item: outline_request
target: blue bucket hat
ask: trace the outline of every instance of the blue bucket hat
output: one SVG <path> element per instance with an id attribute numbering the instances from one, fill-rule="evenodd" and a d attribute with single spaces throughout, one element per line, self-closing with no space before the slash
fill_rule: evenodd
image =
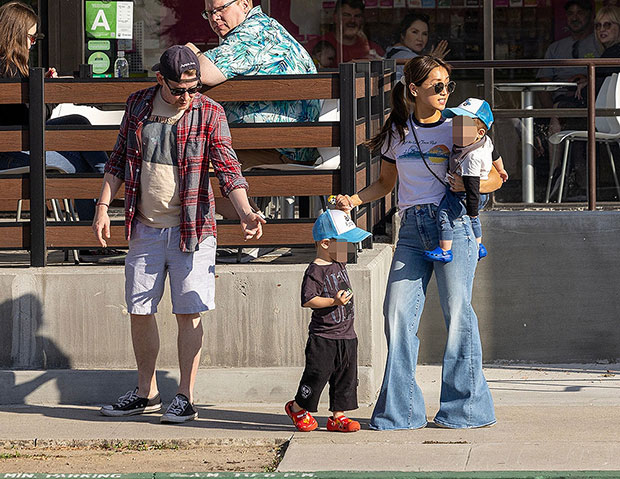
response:
<path id="1" fill-rule="evenodd" d="M 486 125 L 487 129 L 490 129 L 494 120 L 490 105 L 484 100 L 473 98 L 469 98 L 454 108 L 447 108 L 442 112 L 442 116 L 449 118 L 457 116 L 466 116 L 479 119 Z"/>
<path id="2" fill-rule="evenodd" d="M 313 237 L 314 241 L 320 241 L 326 239 L 334 239 L 354 243 L 362 241 L 372 234 L 356 226 L 349 216 L 343 211 L 334 209 L 332 210 L 327 210 L 318 217 L 313 227 Z"/>

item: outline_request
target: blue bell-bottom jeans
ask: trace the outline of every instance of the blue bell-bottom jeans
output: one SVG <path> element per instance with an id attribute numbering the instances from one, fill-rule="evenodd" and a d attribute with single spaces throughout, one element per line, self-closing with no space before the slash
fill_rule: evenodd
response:
<path id="1" fill-rule="evenodd" d="M 75 173 L 86 173 L 88 172 L 103 173 L 105 164 L 108 158 L 106 153 L 101 151 L 87 151 L 73 152 L 65 151 L 61 152 L 53 151 L 46 151 L 46 166 L 56 168 L 68 174 Z M 28 151 L 20 152 L 0 152 L 0 169 L 6 169 L 22 167 L 30 165 L 30 155 Z M 95 200 L 75 200 L 76 209 L 79 216 L 80 220 L 92 221 L 95 209 Z M 48 125 L 90 125 L 90 122 L 84 117 L 80 115 L 69 115 L 46 121 Z"/>
<path id="2" fill-rule="evenodd" d="M 388 356 L 382 386 L 370 423 L 371 428 L 381 430 L 422 428 L 427 422 L 424 398 L 415 378 L 419 347 L 418 328 L 425 301 L 427 286 L 434 270 L 441 304 L 448 334 L 443 361 L 440 407 L 434 419 L 438 424 L 454 428 L 474 428 L 492 424 L 496 421 L 492 397 L 482 370 L 482 351 L 477 318 L 471 304 L 473 280 L 478 258 L 478 250 L 468 215 L 454 220 L 453 243 L 453 261 L 449 263 L 427 262 L 422 253 L 438 246 L 437 207 L 433 205 L 419 205 L 407 209 L 403 215 L 396 250 L 392 262 L 384 305 L 385 331 L 388 344 Z"/>

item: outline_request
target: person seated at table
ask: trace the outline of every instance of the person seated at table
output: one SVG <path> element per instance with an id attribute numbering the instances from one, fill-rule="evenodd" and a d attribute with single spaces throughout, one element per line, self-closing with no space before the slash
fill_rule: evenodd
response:
<path id="1" fill-rule="evenodd" d="M 376 43 L 369 40 L 363 29 L 364 25 L 364 14 L 365 4 L 363 0 L 337 0 L 333 16 L 334 24 L 334 30 L 327 33 L 318 39 L 307 44 L 308 51 L 312 51 L 318 42 L 325 41 L 333 46 L 336 52 L 335 61 L 328 67 L 335 68 L 339 64 L 354 60 L 373 59 L 381 59 L 384 54 L 383 48 Z"/>
<path id="2" fill-rule="evenodd" d="M 316 74 L 316 68 L 309 54 L 294 38 L 291 34 L 274 19 L 263 13 L 260 6 L 253 7 L 252 0 L 205 0 L 205 9 L 202 13 L 212 29 L 221 39 L 220 45 L 203 53 L 192 43 L 187 44 L 198 56 L 201 67 L 201 80 L 204 85 L 213 86 L 240 75 Z M 314 122 L 319 118 L 320 104 L 317 100 L 292 101 L 224 102 L 223 106 L 229 123 Z M 311 164 L 318 158 L 318 151 L 314 148 L 297 149 L 259 150 L 238 150 L 237 154 L 243 170 L 262 164 L 298 163 Z"/>
<path id="3" fill-rule="evenodd" d="M 620 58 L 620 7 L 613 5 L 603 7 L 597 12 L 594 22 L 596 36 L 597 40 L 604 50 L 600 58 Z M 610 75 L 620 72 L 620 67 L 616 66 L 600 66 L 595 69 L 596 77 L 596 92 L 598 93 L 605 78 Z"/>
<path id="4" fill-rule="evenodd" d="M 589 0 L 568 0 L 564 5 L 567 21 L 567 25 L 570 35 L 551 44 L 546 51 L 545 59 L 595 58 L 600 56 L 600 49 L 593 32 L 593 7 Z M 586 108 L 586 97 L 579 93 L 587 81 L 587 67 L 542 67 L 537 73 L 537 79 L 542 82 L 576 82 L 578 87 L 570 88 L 561 88 L 555 91 L 553 95 L 548 92 L 541 92 L 540 99 L 543 108 Z M 568 191 L 567 196 L 580 197 L 585 196 L 586 175 L 585 160 L 586 156 L 585 143 L 579 142 L 572 148 L 571 158 L 572 170 L 568 177 Z M 549 120 L 548 135 L 550 136 L 564 129 L 584 130 L 587 126 L 585 118 L 570 118 L 562 120 L 558 117 L 554 117 Z M 560 175 L 554 175 L 556 179 Z"/>
<path id="5" fill-rule="evenodd" d="M 396 43 L 387 49 L 385 59 L 405 59 L 414 58 L 422 54 L 427 46 L 429 35 L 429 17 L 425 14 L 414 12 L 410 12 L 401 21 L 398 29 Z M 429 55 L 443 59 L 449 52 L 447 40 L 441 40 L 439 43 L 430 49 Z M 397 65 L 397 72 L 402 75 L 403 71 L 404 65 Z"/>
<path id="6" fill-rule="evenodd" d="M 205 0 L 205 9 L 201 14 L 221 40 L 220 45 L 203 53 L 192 42 L 186 45 L 198 55 L 201 69 L 201 81 L 204 85 L 213 86 L 240 75 L 316 74 L 316 68 L 310 55 L 294 38 L 291 34 L 274 19 L 263 13 L 260 6 L 253 7 L 252 0 Z M 315 100 L 288 101 L 222 102 L 229 124 L 248 123 L 309 122 L 317 121 L 320 113 L 320 103 Z M 307 165 L 313 164 L 319 156 L 317 148 L 282 149 L 262 149 L 236 150 L 243 171 L 258 165 L 296 163 Z M 237 218 L 237 213 L 227 199 L 217 198 L 215 210 L 226 218 L 232 219 Z"/>
<path id="7" fill-rule="evenodd" d="M 29 55 L 31 47 L 36 43 L 38 17 L 31 7 L 18 1 L 12 1 L 0 7 L 0 78 L 15 79 L 24 79 L 29 77 Z M 66 173 L 103 172 L 107 157 L 106 152 L 66 152 L 46 151 L 46 165 Z M 25 104 L 1 104 L 0 109 L 0 126 L 29 126 L 29 106 Z M 28 151 L 0 152 L 0 169 L 9 169 L 30 166 L 30 155 Z M 70 115 L 49 120 L 53 109 L 56 105 L 46 104 L 47 125 L 91 125 L 87 119 L 79 115 Z M 94 215 L 94 200 L 76 200 L 75 204 L 80 220 L 92 221 Z M 53 78 L 58 76 L 53 67 L 45 73 L 46 78 Z"/>
<path id="8" fill-rule="evenodd" d="M 317 68 L 332 68 L 335 62 L 336 54 L 336 50 L 332 44 L 324 40 L 317 43 L 312 50 L 311 55 L 314 62 Z"/>
<path id="9" fill-rule="evenodd" d="M 564 4 L 567 20 L 567 25 L 570 35 L 551 44 L 546 50 L 545 59 L 595 58 L 600 56 L 600 48 L 596 41 L 593 29 L 593 9 L 589 0 L 569 0 Z M 542 82 L 571 82 L 582 83 L 586 81 L 587 73 L 586 67 L 543 67 L 537 71 L 537 79 Z M 560 89 L 554 93 L 552 99 L 549 94 L 540 96 L 544 107 L 576 108 L 585 106 L 585 99 L 575 95 L 575 90 Z"/>

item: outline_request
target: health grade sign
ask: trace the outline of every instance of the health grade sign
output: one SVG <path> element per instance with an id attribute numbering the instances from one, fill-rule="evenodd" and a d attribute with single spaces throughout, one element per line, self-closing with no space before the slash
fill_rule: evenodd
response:
<path id="1" fill-rule="evenodd" d="M 87 0 L 85 6 L 85 25 L 87 38 L 106 39 L 132 39 L 133 23 L 133 1 L 93 1 Z"/>

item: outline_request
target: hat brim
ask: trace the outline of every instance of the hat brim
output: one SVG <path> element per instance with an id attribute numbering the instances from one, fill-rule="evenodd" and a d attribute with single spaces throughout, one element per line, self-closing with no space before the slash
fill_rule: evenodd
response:
<path id="1" fill-rule="evenodd" d="M 452 118 L 456 116 L 466 116 L 474 119 L 478 119 L 484 123 L 489 129 L 494 121 L 491 121 L 491 124 L 487 125 L 485 121 L 481 119 L 473 113 L 467 110 L 457 107 L 452 108 L 447 108 L 442 111 L 442 116 L 446 118 Z"/>
<path id="2" fill-rule="evenodd" d="M 158 64 L 153 65 L 151 69 L 151 71 L 155 72 L 159 72 L 160 70 L 160 63 L 156 63 Z"/>
<path id="3" fill-rule="evenodd" d="M 355 228 L 335 237 L 334 239 L 348 242 L 353 243 L 357 243 L 362 241 L 372 235 L 371 233 L 364 230 L 360 228 Z"/>

